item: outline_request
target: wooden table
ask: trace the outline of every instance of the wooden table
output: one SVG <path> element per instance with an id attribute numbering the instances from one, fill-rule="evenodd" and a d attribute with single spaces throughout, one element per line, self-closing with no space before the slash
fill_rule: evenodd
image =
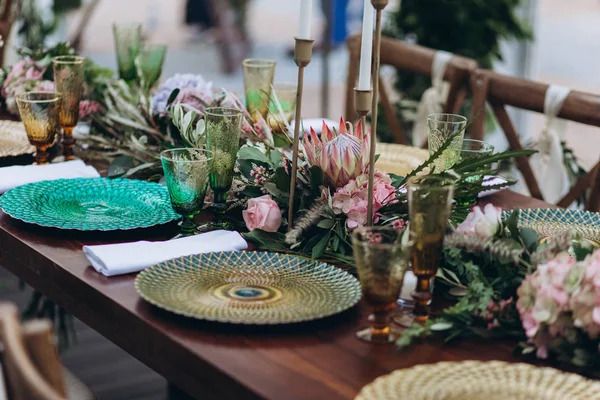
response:
<path id="1" fill-rule="evenodd" d="M 81 234 L 41 228 L 27 225 L 0 212 L 0 264 L 97 331 L 161 374 L 168 380 L 195 397 L 205 399 L 328 399 L 352 399 L 362 387 L 376 378 L 397 369 L 424 363 L 473 359 L 519 361 L 510 354 L 515 343 L 498 341 L 470 340 L 448 345 L 428 342 L 418 344 L 401 352 L 393 346 L 381 346 L 366 344 L 355 339 L 354 334 L 364 324 L 369 310 L 362 304 L 340 315 L 317 322 L 278 327 L 254 328 L 202 322 L 175 316 L 151 306 L 140 299 L 134 288 L 135 275 L 107 278 L 94 271 L 81 251 L 83 245 L 138 240 L 145 238 L 161 239 L 173 234 L 174 227 L 126 233 Z M 546 203 L 504 190 L 484 200 L 507 209 L 551 207 Z"/>

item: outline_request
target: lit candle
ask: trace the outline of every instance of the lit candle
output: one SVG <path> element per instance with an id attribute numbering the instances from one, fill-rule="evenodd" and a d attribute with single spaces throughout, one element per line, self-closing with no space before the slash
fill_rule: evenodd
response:
<path id="1" fill-rule="evenodd" d="M 299 29 L 298 38 L 303 39 L 311 39 L 311 24 L 312 16 L 313 0 L 301 0 L 300 9 L 300 22 Z"/>
<path id="2" fill-rule="evenodd" d="M 374 9 L 371 3 L 371 0 L 364 0 L 364 10 L 362 30 L 361 51 L 358 88 L 360 90 L 371 90 L 371 75 L 372 55 L 373 33 Z"/>

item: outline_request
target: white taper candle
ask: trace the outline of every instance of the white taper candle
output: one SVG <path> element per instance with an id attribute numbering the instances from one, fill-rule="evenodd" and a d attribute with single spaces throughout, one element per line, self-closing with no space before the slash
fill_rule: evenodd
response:
<path id="1" fill-rule="evenodd" d="M 300 8 L 300 12 L 299 29 L 298 38 L 303 39 L 311 39 L 311 26 L 312 18 L 313 0 L 301 0 Z"/>
<path id="2" fill-rule="evenodd" d="M 358 88 L 360 90 L 371 90 L 371 76 L 373 36 L 374 14 L 374 9 L 371 3 L 371 0 L 364 0 L 364 9 L 362 30 L 361 51 Z"/>

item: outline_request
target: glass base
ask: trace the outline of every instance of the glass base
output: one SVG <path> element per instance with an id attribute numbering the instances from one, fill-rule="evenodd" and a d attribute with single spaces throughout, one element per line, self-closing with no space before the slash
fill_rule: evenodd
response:
<path id="1" fill-rule="evenodd" d="M 209 232 L 217 230 L 226 230 L 233 231 L 235 227 L 231 223 L 224 221 L 216 223 L 212 222 L 198 226 L 196 229 L 197 233 L 202 233 Z"/>
<path id="2" fill-rule="evenodd" d="M 409 328 L 415 323 L 422 324 L 426 323 L 428 319 L 428 315 L 421 316 L 417 316 L 411 312 L 406 312 L 401 314 L 397 315 L 392 318 L 392 322 L 395 324 L 405 328 Z"/>
<path id="3" fill-rule="evenodd" d="M 356 332 L 356 338 L 362 341 L 374 344 L 387 344 L 392 343 L 396 340 L 391 333 L 391 329 L 388 327 L 384 329 L 379 330 L 369 327 Z"/>

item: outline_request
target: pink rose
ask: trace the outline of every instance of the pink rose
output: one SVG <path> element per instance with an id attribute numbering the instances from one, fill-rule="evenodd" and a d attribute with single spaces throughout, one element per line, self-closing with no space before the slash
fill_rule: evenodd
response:
<path id="1" fill-rule="evenodd" d="M 279 228 L 281 224 L 282 218 L 281 212 L 276 202 L 272 199 L 270 195 L 265 195 L 260 197 L 249 199 L 247 210 L 242 211 L 243 218 L 249 231 L 252 231 L 257 228 L 269 232 L 276 232 Z"/>

